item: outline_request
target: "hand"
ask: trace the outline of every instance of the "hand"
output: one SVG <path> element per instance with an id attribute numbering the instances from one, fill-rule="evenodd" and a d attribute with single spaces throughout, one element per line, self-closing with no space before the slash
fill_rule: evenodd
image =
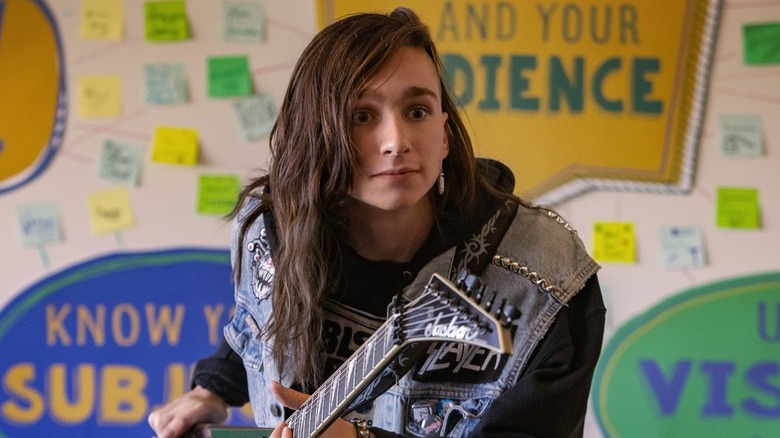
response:
<path id="1" fill-rule="evenodd" d="M 283 386 L 279 383 L 274 381 L 269 384 L 269 388 L 272 392 L 276 400 L 286 407 L 297 410 L 308 399 L 308 395 Z M 349 422 L 343 419 L 338 418 L 331 424 L 332 425 L 317 437 L 322 438 L 347 438 L 356 437 L 357 433 L 354 426 Z M 284 422 L 280 422 L 271 434 L 270 438 L 293 438 L 293 432 Z"/>
<path id="2" fill-rule="evenodd" d="M 215 394 L 197 385 L 196 387 L 182 396 L 151 412 L 148 418 L 148 422 L 158 438 L 173 438 L 185 436 L 200 436 L 200 429 L 191 429 L 198 423 L 223 423 L 228 416 L 228 406 L 225 401 Z"/>

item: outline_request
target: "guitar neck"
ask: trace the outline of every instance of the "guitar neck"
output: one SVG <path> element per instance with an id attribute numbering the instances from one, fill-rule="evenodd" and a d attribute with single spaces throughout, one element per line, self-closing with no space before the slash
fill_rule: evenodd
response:
<path id="1" fill-rule="evenodd" d="M 325 430 L 362 392 L 392 361 L 396 354 L 402 350 L 403 344 L 396 344 L 395 339 L 392 332 L 392 318 L 387 321 L 355 351 L 353 355 L 317 389 L 301 407 L 288 418 L 287 423 L 293 431 L 296 438 L 307 437 L 313 437 Z"/>

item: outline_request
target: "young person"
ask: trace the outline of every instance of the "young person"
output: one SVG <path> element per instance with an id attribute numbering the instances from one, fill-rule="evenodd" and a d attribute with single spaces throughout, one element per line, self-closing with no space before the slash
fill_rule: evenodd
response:
<path id="1" fill-rule="evenodd" d="M 596 275 L 598 268 L 571 227 L 553 211 L 528 204 L 512 195 L 514 176 L 497 161 L 475 159 L 468 134 L 445 85 L 441 62 L 428 30 L 412 11 L 400 7 L 388 14 L 356 14 L 332 23 L 313 38 L 295 68 L 271 138 L 271 169 L 244 189 L 234 217 L 232 252 L 236 282 L 236 312 L 224 332 L 226 341 L 214 355 L 197 363 L 192 391 L 151 413 L 149 423 L 160 438 L 180 436 L 196 424 L 224 422 L 228 405 L 240 406 L 250 399 L 257 425 L 275 428 L 272 437 L 293 437 L 293 432 L 285 422 L 285 410 L 297 409 L 307 397 L 351 352 L 387 319 L 388 305 L 399 292 L 409 299 L 419 295 L 433 272 L 452 277 L 464 266 L 477 267 L 481 278 L 499 301 L 520 311 L 511 326 L 513 354 L 500 356 L 450 343 L 433 344 L 386 392 L 336 421 L 321 436 L 343 437 L 388 436 L 581 436 L 593 370 L 601 349 L 605 311 Z"/>

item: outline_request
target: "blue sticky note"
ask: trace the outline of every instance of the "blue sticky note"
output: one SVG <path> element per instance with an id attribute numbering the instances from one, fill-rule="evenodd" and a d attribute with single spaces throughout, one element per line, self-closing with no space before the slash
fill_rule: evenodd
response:
<path id="1" fill-rule="evenodd" d="M 146 103 L 150 105 L 168 105 L 183 104 L 188 101 L 188 96 L 186 82 L 186 77 L 183 65 L 179 64 L 150 64 L 145 66 Z"/>
<path id="2" fill-rule="evenodd" d="M 45 243 L 58 242 L 62 240 L 62 235 L 59 210 L 57 204 L 53 202 L 43 202 L 31 204 L 21 205 L 17 207 L 17 214 L 22 245 L 29 246 L 38 246 Z"/>
<path id="3" fill-rule="evenodd" d="M 660 228 L 660 237 L 662 250 L 663 264 L 666 268 L 678 269 L 700 267 L 705 265 L 706 261 L 703 240 L 701 232 L 699 228 L 695 226 L 670 226 Z"/>
<path id="4" fill-rule="evenodd" d="M 98 165 L 98 178 L 115 183 L 130 186 L 137 185 L 142 165 L 144 150 L 139 146 L 119 142 L 112 140 L 106 140 L 103 145 Z"/>
<path id="5" fill-rule="evenodd" d="M 262 93 L 258 95 L 235 101 L 234 106 L 240 126 L 247 141 L 257 141 L 267 137 L 270 133 L 277 118 L 278 112 L 273 100 L 272 96 L 266 93 Z"/>

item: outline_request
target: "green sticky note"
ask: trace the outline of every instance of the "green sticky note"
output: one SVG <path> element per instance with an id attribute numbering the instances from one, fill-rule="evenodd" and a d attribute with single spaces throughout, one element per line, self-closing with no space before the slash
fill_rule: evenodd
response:
<path id="1" fill-rule="evenodd" d="M 234 57 L 211 57 L 208 59 L 209 97 L 233 97 L 248 96 L 252 94 L 252 83 L 249 71 L 249 63 L 246 56 L 238 56 Z"/>
<path id="2" fill-rule="evenodd" d="M 780 22 L 770 23 L 749 24 L 743 25 L 744 60 L 747 65 L 755 65 L 780 64 Z"/>
<path id="3" fill-rule="evenodd" d="M 144 3 L 145 33 L 147 41 L 172 41 L 185 40 L 189 38 L 189 30 L 186 9 L 186 2 L 183 0 L 155 0 Z"/>
<path id="4" fill-rule="evenodd" d="M 200 175 L 199 179 L 197 212 L 201 214 L 225 216 L 231 212 L 237 200 L 240 188 L 240 180 L 238 176 L 234 175 Z"/>
<path id="5" fill-rule="evenodd" d="M 755 229 L 760 228 L 758 196 L 758 190 L 754 188 L 719 187 L 717 190 L 717 226 L 727 228 Z"/>

